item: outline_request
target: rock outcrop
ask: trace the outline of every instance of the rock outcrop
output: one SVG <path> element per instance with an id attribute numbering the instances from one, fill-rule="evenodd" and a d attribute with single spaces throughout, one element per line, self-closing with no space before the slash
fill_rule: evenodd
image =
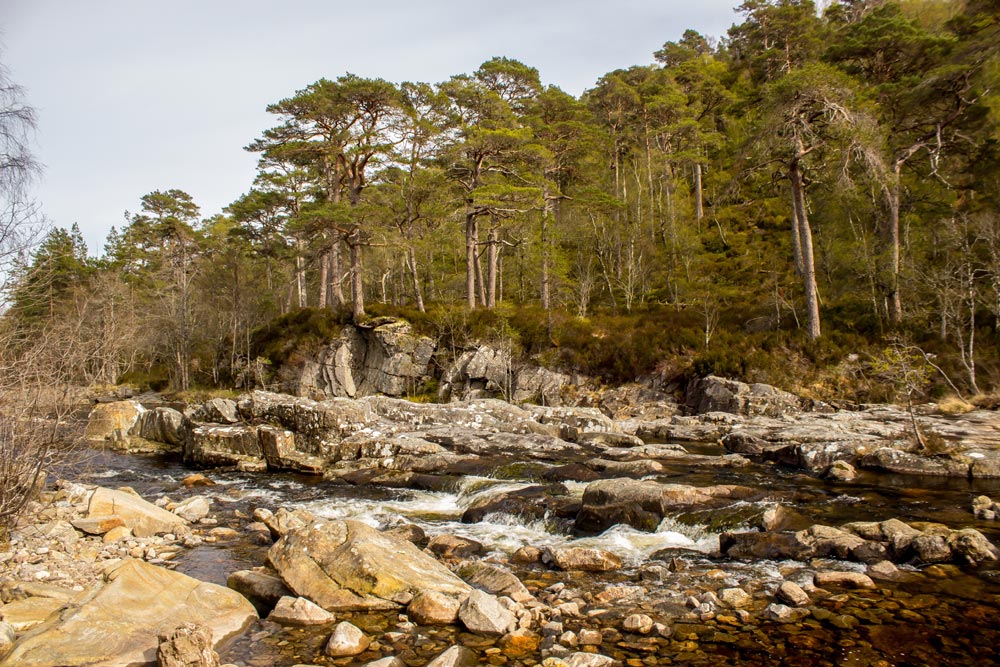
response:
<path id="1" fill-rule="evenodd" d="M 543 368 L 516 362 L 508 352 L 484 345 L 464 352 L 443 372 L 439 394 L 439 400 L 465 401 L 486 398 L 503 398 L 515 403 L 526 402 L 557 406 L 564 405 L 564 390 L 574 383 L 570 376 Z"/>
<path id="2" fill-rule="evenodd" d="M 294 390 L 296 394 L 316 399 L 339 397 L 351 398 L 375 394 L 402 396 L 416 391 L 427 377 L 429 363 L 436 346 L 432 339 L 414 334 L 409 323 L 392 318 L 377 318 L 372 322 L 361 325 L 346 325 L 338 338 L 327 345 L 315 359 L 305 362 Z"/>
<path id="3" fill-rule="evenodd" d="M 713 376 L 708 376 L 689 382 L 686 394 L 685 401 L 687 408 L 696 415 L 712 412 L 723 412 L 748 416 L 755 415 L 778 416 L 799 412 L 803 407 L 803 401 L 799 397 L 766 384 L 749 384 L 734 380 Z"/>

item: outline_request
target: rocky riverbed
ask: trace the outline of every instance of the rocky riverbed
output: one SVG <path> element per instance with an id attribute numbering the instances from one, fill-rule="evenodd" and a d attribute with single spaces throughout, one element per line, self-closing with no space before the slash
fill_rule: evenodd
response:
<path id="1" fill-rule="evenodd" d="M 845 412 L 808 404 L 777 390 L 710 378 L 680 406 L 660 399 L 615 410 L 517 406 L 490 399 L 431 406 L 382 397 L 315 401 L 262 392 L 185 408 L 132 400 L 98 405 L 87 428 L 93 443 L 152 454 L 104 453 L 48 490 L 1 554 L 4 636 L 15 652 L 0 664 L 91 664 L 66 656 L 26 663 L 33 647 L 56 645 L 42 634 L 87 616 L 109 587 L 155 590 L 163 571 L 192 587 L 218 585 L 252 603 L 260 620 L 236 604 L 232 626 L 209 633 L 222 661 L 238 665 L 471 664 L 625 665 L 683 664 L 978 664 L 992 659 L 1000 588 L 995 517 L 1000 484 L 993 473 L 1000 420 L 986 410 L 955 418 L 926 411 L 918 423 L 945 445 L 933 452 L 917 451 L 908 435 L 909 414 L 886 405 Z M 159 617 L 148 609 L 134 634 L 153 665 L 158 643 L 196 643 L 197 633 L 167 636 L 182 615 Z M 148 510 L 156 519 L 121 516 L 132 505 Z M 193 611 L 189 623 L 205 624 Z"/>

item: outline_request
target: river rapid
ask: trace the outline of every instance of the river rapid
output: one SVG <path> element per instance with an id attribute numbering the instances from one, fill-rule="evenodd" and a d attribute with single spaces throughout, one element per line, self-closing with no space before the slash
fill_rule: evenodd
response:
<path id="1" fill-rule="evenodd" d="M 586 612 L 544 632 L 541 646 L 524 651 L 451 627 L 414 627 L 396 613 L 339 614 L 377 639 L 365 654 L 352 658 L 330 659 L 321 651 L 330 628 L 288 628 L 266 621 L 224 649 L 223 661 L 247 666 L 315 664 L 359 665 L 392 654 L 417 667 L 456 642 L 472 648 L 482 664 L 538 664 L 560 630 L 601 629 L 601 645 L 587 647 L 630 665 L 978 665 L 995 663 L 1000 605 L 1000 565 L 972 569 L 940 564 L 918 569 L 901 565 L 902 577 L 878 581 L 877 589 L 816 591 L 807 615 L 776 621 L 757 612 L 771 601 L 781 580 L 801 581 L 808 591 L 812 571 L 822 568 L 864 571 L 864 565 L 839 561 L 810 562 L 780 561 L 735 562 L 718 557 L 720 533 L 751 530 L 747 517 L 758 514 L 762 504 L 791 507 L 813 523 L 836 526 L 853 521 L 936 521 L 952 528 L 975 527 L 997 544 L 1000 532 L 994 522 L 975 520 L 969 506 L 976 495 L 1000 496 L 1000 480 L 965 480 L 863 472 L 851 483 L 834 483 L 802 472 L 764 464 L 728 468 L 666 461 L 663 471 L 648 479 L 689 485 L 738 484 L 767 491 L 762 501 L 740 501 L 712 510 L 690 510 L 666 517 L 653 533 L 617 525 L 597 535 L 573 535 L 571 522 L 553 517 L 530 521 L 514 515 L 493 512 L 474 524 L 460 521 L 464 511 L 478 501 L 539 483 L 546 470 L 569 461 L 530 462 L 495 459 L 435 490 L 354 485 L 288 473 L 242 473 L 230 470 L 204 471 L 217 485 L 189 490 L 179 482 L 193 471 L 173 458 L 95 452 L 63 476 L 108 487 L 131 486 L 149 500 L 164 495 L 175 501 L 198 494 L 211 498 L 213 514 L 220 524 L 242 531 L 256 508 L 307 509 L 319 518 L 355 519 L 381 529 L 415 523 L 429 536 L 450 534 L 482 542 L 484 559 L 506 564 L 542 601 L 587 600 Z M 231 572 L 263 565 L 267 549 L 242 532 L 240 538 L 203 544 L 182 553 L 175 569 L 200 579 L 224 585 Z M 511 554 L 519 548 L 571 546 L 599 547 L 620 556 L 626 567 L 606 574 L 567 572 L 509 562 Z M 707 593 L 738 585 L 754 595 L 754 614 L 733 615 L 722 606 L 708 613 L 696 605 Z M 662 631 L 643 636 L 621 631 L 623 616 L 643 612 L 661 624 Z M 685 444 L 689 452 L 711 456 L 725 453 L 718 446 Z M 582 495 L 585 483 L 565 482 L 571 495 Z M 603 591 L 634 591 L 619 599 Z"/>

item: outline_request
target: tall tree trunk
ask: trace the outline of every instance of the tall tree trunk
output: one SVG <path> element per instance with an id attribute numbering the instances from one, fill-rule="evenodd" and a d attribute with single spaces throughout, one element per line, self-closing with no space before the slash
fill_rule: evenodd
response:
<path id="1" fill-rule="evenodd" d="M 703 199 L 702 170 L 702 166 L 700 162 L 695 162 L 694 169 L 695 201 L 695 217 L 699 227 L 704 216 Z"/>
<path id="2" fill-rule="evenodd" d="M 334 239 L 329 252 L 329 264 L 328 275 L 329 281 L 330 307 L 337 309 L 342 308 L 346 301 L 343 290 L 342 280 L 343 272 L 340 240 L 339 233 Z"/>
<path id="3" fill-rule="evenodd" d="M 477 234 L 477 245 L 474 262 L 475 275 L 479 306 L 487 306 L 486 285 L 481 260 L 481 253 L 478 252 L 478 232 Z"/>
<path id="4" fill-rule="evenodd" d="M 467 306 L 471 309 L 476 309 L 476 277 L 477 255 L 477 228 L 475 214 L 471 211 L 467 211 L 466 216 L 465 232 L 466 238 L 466 292 Z"/>
<path id="5" fill-rule="evenodd" d="M 362 263 L 362 247 L 359 239 L 349 239 L 351 288 L 352 306 L 353 319 L 357 321 L 364 317 L 365 313 L 363 286 Z"/>
<path id="6" fill-rule="evenodd" d="M 306 293 L 306 278 L 305 263 L 303 255 L 303 241 L 300 239 L 296 239 L 296 248 L 297 250 L 295 259 L 296 265 L 296 271 L 297 303 L 299 308 L 305 308 L 307 304 Z"/>
<path id="7" fill-rule="evenodd" d="M 807 316 L 807 333 L 810 339 L 818 339 L 821 335 L 818 291 L 816 281 L 812 235 L 805 204 L 804 185 L 797 158 L 792 160 L 789 170 L 789 176 L 792 186 L 793 200 L 796 212 L 802 257 L 803 272 L 802 276 L 806 302 Z"/>
<path id="8" fill-rule="evenodd" d="M 488 234 L 487 255 L 487 281 L 486 306 L 491 309 L 495 308 L 497 301 L 496 297 L 497 291 L 498 261 L 499 242 L 498 233 L 498 227 L 494 225 L 490 229 Z"/>
<path id="9" fill-rule="evenodd" d="M 416 253 L 412 244 L 408 246 L 407 260 L 408 266 L 410 272 L 415 303 L 420 313 L 425 312 L 425 306 L 422 294 L 418 272 Z"/>
<path id="10" fill-rule="evenodd" d="M 899 287 L 900 257 L 900 210 L 901 188 L 901 173 L 902 161 L 898 159 L 893 162 L 892 181 L 887 190 L 887 194 L 889 213 L 886 232 L 886 242 L 888 246 L 887 304 L 889 320 L 894 326 L 902 323 L 902 308 Z"/>
<path id="11" fill-rule="evenodd" d="M 792 193 L 791 210 L 792 251 L 795 271 L 798 276 L 802 277 L 804 273 L 804 269 L 801 242 L 802 233 L 798 213 L 798 203 L 793 189 Z"/>
<path id="12" fill-rule="evenodd" d="M 327 302 L 329 283 L 328 279 L 329 261 L 329 252 L 322 254 L 320 261 L 320 274 L 318 294 L 319 295 L 318 304 L 318 308 L 322 309 L 327 307 Z"/>
<path id="13" fill-rule="evenodd" d="M 541 262 L 540 295 L 541 305 L 544 310 L 548 311 L 550 308 L 550 269 L 549 265 L 550 261 L 548 238 L 548 223 L 550 216 L 553 212 L 553 200 L 549 197 L 545 197 L 544 203 L 544 207 L 541 218 L 540 238 L 541 248 Z"/>

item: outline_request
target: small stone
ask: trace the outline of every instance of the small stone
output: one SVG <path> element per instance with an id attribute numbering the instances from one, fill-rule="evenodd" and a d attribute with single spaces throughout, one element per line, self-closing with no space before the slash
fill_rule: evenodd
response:
<path id="1" fill-rule="evenodd" d="M 476 654 L 471 650 L 463 646 L 456 645 L 449 648 L 431 660 L 425 667 L 471 667 L 477 660 Z"/>
<path id="2" fill-rule="evenodd" d="M 487 634 L 502 635 L 516 623 L 516 616 L 499 603 L 496 597 L 474 588 L 469 595 L 460 605 L 458 617 L 466 628 L 473 632 Z"/>
<path id="3" fill-rule="evenodd" d="M 305 598 L 299 597 L 283 596 L 278 601 L 275 607 L 269 615 L 268 620 L 286 625 L 306 626 L 330 623 L 335 620 L 334 615 Z"/>
<path id="4" fill-rule="evenodd" d="M 583 646 L 600 646 L 603 642 L 603 636 L 600 631 L 591 629 L 582 629 L 578 634 L 579 644 Z"/>
<path id="5" fill-rule="evenodd" d="M 749 605 L 752 601 L 752 596 L 741 588 L 736 587 L 721 589 L 718 593 L 718 597 L 721 602 L 733 608 L 739 608 Z"/>
<path id="6" fill-rule="evenodd" d="M 652 631 L 654 624 L 653 619 L 644 614 L 633 614 L 626 617 L 623 622 L 623 629 L 627 632 L 642 634 L 648 634 Z"/>
<path id="7" fill-rule="evenodd" d="M 457 600 L 439 592 L 433 591 L 422 591 L 417 594 L 409 604 L 407 608 L 408 615 L 417 623 L 421 625 L 446 625 L 454 623 L 458 617 L 460 604 Z"/>
<path id="8" fill-rule="evenodd" d="M 889 560 L 884 560 L 868 566 L 868 572 L 871 576 L 882 579 L 893 579 L 899 576 L 900 572 L 897 566 Z"/>
<path id="9" fill-rule="evenodd" d="M 406 667 L 406 664 L 400 658 L 393 656 L 388 656 L 365 664 L 364 667 Z"/>
<path id="10" fill-rule="evenodd" d="M 611 667 L 616 661 L 612 658 L 597 653 L 579 652 L 574 652 L 566 660 L 567 667 Z"/>
<path id="11" fill-rule="evenodd" d="M 772 603 L 765 610 L 766 615 L 772 620 L 783 621 L 792 619 L 794 615 L 794 611 L 792 608 L 782 604 Z"/>
<path id="12" fill-rule="evenodd" d="M 511 562 L 518 564 L 533 564 L 541 562 L 542 556 L 542 550 L 536 547 L 530 546 L 523 546 L 516 550 L 511 557 Z"/>
<path id="13" fill-rule="evenodd" d="M 568 547 L 551 550 L 550 554 L 552 561 L 560 570 L 573 570 L 589 572 L 607 572 L 621 569 L 623 563 L 619 557 L 607 551 L 594 548 Z"/>
<path id="14" fill-rule="evenodd" d="M 325 648 L 326 655 L 333 657 L 344 657 L 357 655 L 365 651 L 371 643 L 371 639 L 364 634 L 360 629 L 346 621 L 337 624 Z"/>
<path id="15" fill-rule="evenodd" d="M 182 485 L 188 488 L 210 486 L 217 484 L 202 473 L 197 473 L 185 477 L 181 482 Z"/>
<path id="16" fill-rule="evenodd" d="M 860 589 L 874 589 L 876 586 L 873 580 L 865 574 L 856 572 L 822 571 L 815 574 L 814 580 L 817 587 L 824 588 L 830 586 L 839 586 L 847 588 Z"/>
<path id="17" fill-rule="evenodd" d="M 219 667 L 219 657 L 213 648 L 212 632 L 209 627 L 192 623 L 185 623 L 175 628 L 160 634 L 158 638 L 159 642 L 156 655 L 158 667 Z"/>
<path id="18" fill-rule="evenodd" d="M 791 581 L 784 581 L 779 588 L 776 595 L 782 601 L 796 607 L 800 607 L 809 604 L 810 599 L 807 593 L 797 584 Z"/>
<path id="19" fill-rule="evenodd" d="M 518 629 L 514 631 L 506 634 L 501 637 L 498 644 L 504 655 L 513 658 L 520 658 L 531 655 L 537 651 L 541 642 L 541 637 L 534 633 L 524 629 Z"/>

